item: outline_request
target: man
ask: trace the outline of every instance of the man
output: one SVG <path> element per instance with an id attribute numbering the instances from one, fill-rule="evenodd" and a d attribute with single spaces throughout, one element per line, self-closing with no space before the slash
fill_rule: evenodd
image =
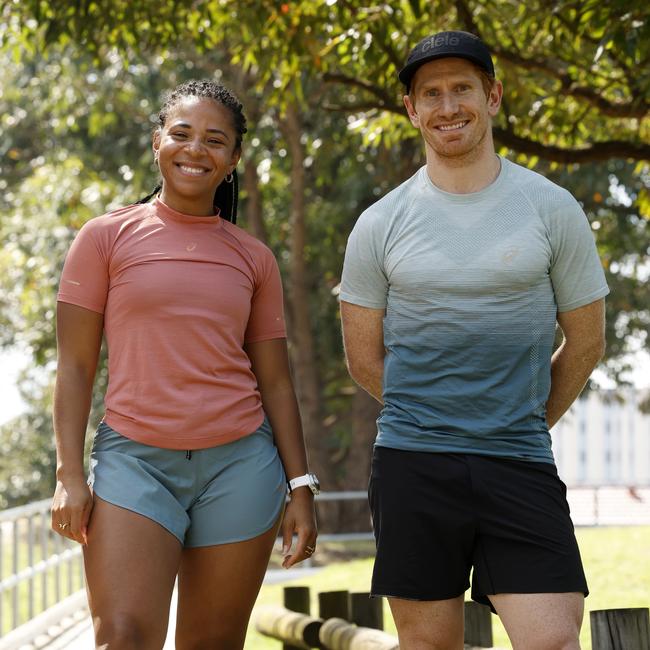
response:
<path id="1" fill-rule="evenodd" d="M 463 648 L 463 599 L 472 568 L 472 599 L 490 605 L 500 616 L 516 650 L 577 649 L 587 587 L 562 484 L 554 466 L 549 430 L 575 400 L 604 350 L 604 296 L 609 293 L 586 217 L 572 195 L 543 177 L 496 155 L 490 122 L 499 110 L 503 90 L 486 45 L 466 32 L 445 32 L 425 38 L 413 49 L 398 76 L 407 88 L 404 103 L 412 124 L 420 130 L 426 151 L 426 166 L 363 213 L 349 238 L 340 293 L 345 350 L 351 376 L 383 405 L 373 457 L 369 494 L 377 547 L 371 593 L 388 597 L 403 650 Z M 563 344 L 553 353 L 556 321 L 563 332 Z"/>

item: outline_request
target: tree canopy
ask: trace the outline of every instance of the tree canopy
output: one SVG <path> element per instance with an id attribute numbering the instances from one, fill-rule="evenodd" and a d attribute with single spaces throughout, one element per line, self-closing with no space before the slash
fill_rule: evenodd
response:
<path id="1" fill-rule="evenodd" d="M 423 36 L 442 29 L 464 29 L 482 37 L 496 57 L 498 75 L 505 81 L 507 96 L 495 134 L 498 143 L 520 153 L 566 164 L 620 158 L 647 161 L 650 157 L 648 114 L 650 107 L 650 24 L 645 3 L 616 0 L 605 3 L 595 0 L 536 0 L 524 3 L 514 0 L 404 0 L 388 3 L 364 3 L 345 0 L 302 0 L 293 2 L 206 0 L 190 3 L 114 0 L 48 3 L 41 0 L 24 0 L 5 10 L 21 40 L 41 49 L 72 41 L 100 58 L 107 47 L 141 56 L 190 43 L 201 53 L 218 47 L 232 52 L 232 61 L 247 69 L 255 68 L 259 84 L 273 82 L 272 98 L 282 104 L 290 86 L 306 105 L 305 84 L 314 79 L 321 80 L 327 108 L 372 116 L 367 127 L 391 138 L 402 137 L 406 126 L 400 99 L 402 92 L 396 75 L 411 47 Z"/>
<path id="2" fill-rule="evenodd" d="M 55 293 L 63 257 L 75 232 L 89 218 L 147 195 L 155 181 L 149 143 L 161 92 L 193 76 L 221 79 L 241 96 L 249 121 L 242 162 L 242 224 L 268 243 L 277 255 L 284 278 L 292 358 L 312 461 L 328 487 L 363 487 L 377 406 L 351 383 L 343 362 L 335 293 L 346 239 L 360 211 L 415 171 L 424 160 L 419 136 L 405 116 L 397 74 L 412 46 L 425 35 L 444 29 L 464 29 L 479 34 L 494 52 L 498 76 L 505 82 L 505 101 L 493 127 L 500 152 L 566 186 L 580 201 L 589 217 L 612 292 L 608 300 L 608 349 L 604 367 L 615 378 L 623 375 L 633 341 L 650 348 L 650 303 L 647 287 L 650 247 L 650 10 L 645 3 L 625 1 L 407 0 L 376 4 L 337 0 L 264 1 L 198 0 L 193 2 L 126 0 L 19 0 L 3 3 L 0 29 L 1 235 L 0 345 L 20 344 L 30 349 L 35 362 L 22 383 L 31 411 L 1 429 L 0 483 L 5 505 L 46 493 L 52 481 L 52 432 L 48 413 L 55 348 L 54 325 Z M 101 369 L 91 425 L 99 418 L 106 369 Z M 6 452 L 20 443 L 25 461 L 16 483 L 16 460 Z"/>

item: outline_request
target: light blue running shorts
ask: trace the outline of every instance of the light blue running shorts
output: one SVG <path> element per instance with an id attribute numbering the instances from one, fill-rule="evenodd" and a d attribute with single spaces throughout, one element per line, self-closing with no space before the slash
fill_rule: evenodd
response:
<path id="1" fill-rule="evenodd" d="M 270 425 L 267 418 L 254 433 L 230 443 L 210 448 L 190 451 L 171 450 L 142 444 L 122 436 L 105 423 L 100 423 L 95 435 L 91 454 L 89 484 L 100 499 L 152 519 L 178 538 L 184 547 L 201 547 L 241 541 L 253 538 L 269 530 L 277 520 L 285 502 L 286 492 L 286 477 L 275 445 Z"/>

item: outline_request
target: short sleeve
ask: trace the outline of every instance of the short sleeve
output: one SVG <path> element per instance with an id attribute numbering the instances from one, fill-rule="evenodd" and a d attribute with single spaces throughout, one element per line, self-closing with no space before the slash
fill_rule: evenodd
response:
<path id="1" fill-rule="evenodd" d="M 347 243 L 341 281 L 340 300 L 361 306 L 376 309 L 383 309 L 387 306 L 388 286 L 388 279 L 385 271 L 382 239 L 376 213 L 367 211 L 362 214 L 352 231 Z"/>
<path id="2" fill-rule="evenodd" d="M 103 220 L 97 219 L 88 222 L 83 226 L 75 238 L 66 256 L 60 281 L 57 301 L 73 304 L 100 313 L 104 313 L 109 286 L 108 253 L 106 249 L 106 233 L 102 233 Z"/>
<path id="3" fill-rule="evenodd" d="M 606 296 L 609 292 L 601 262 L 598 256 L 594 238 L 587 218 L 577 201 L 567 193 L 566 199 L 561 208 L 552 215 L 550 221 L 550 235 L 552 250 L 550 274 L 558 310 L 562 312 L 573 310 Z"/>
<path id="4" fill-rule="evenodd" d="M 286 328 L 284 318 L 283 291 L 278 265 L 270 250 L 264 248 L 264 253 L 260 260 L 258 277 L 252 298 L 250 315 L 245 334 L 245 343 L 248 343 L 286 337 Z"/>

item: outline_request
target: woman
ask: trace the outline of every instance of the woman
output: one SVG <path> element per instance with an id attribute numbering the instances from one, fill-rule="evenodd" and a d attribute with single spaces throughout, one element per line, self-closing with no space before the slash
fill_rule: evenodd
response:
<path id="1" fill-rule="evenodd" d="M 279 272 L 270 250 L 234 225 L 236 210 L 236 169 L 246 124 L 241 105 L 227 89 L 210 81 L 190 81 L 176 88 L 165 100 L 153 138 L 153 152 L 162 176 L 161 186 L 141 202 L 88 221 L 80 231 L 68 253 L 61 278 L 57 310 L 58 367 L 54 401 L 54 422 L 57 450 L 57 483 L 52 506 L 52 527 L 56 532 L 83 544 L 88 595 L 98 648 L 161 649 L 165 639 L 171 593 L 178 574 L 177 648 L 242 648 L 248 620 L 282 519 L 284 567 L 292 566 L 314 553 L 316 538 L 313 496 L 318 487 L 308 468 L 296 399 L 289 372 Z M 103 332 L 109 348 L 109 383 L 105 399 L 106 412 L 94 438 L 88 483 L 83 471 L 83 447 L 93 383 Z M 284 514 L 287 478 L 293 488 Z"/>

